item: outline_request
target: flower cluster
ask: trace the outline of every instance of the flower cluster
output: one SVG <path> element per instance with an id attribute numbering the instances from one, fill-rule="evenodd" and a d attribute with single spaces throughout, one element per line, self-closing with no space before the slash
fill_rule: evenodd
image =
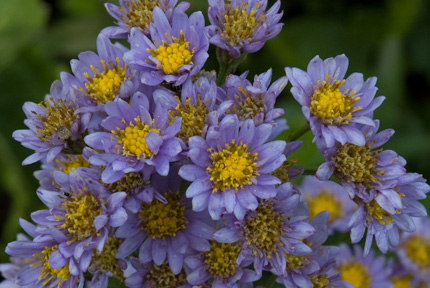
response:
<path id="1" fill-rule="evenodd" d="M 391 283 L 407 280 L 416 285 L 429 285 L 430 251 L 428 224 L 415 219 L 426 215 L 426 210 L 419 202 L 430 189 L 422 175 L 406 172 L 404 159 L 393 151 L 379 149 L 394 133 L 390 129 L 378 132 L 379 122 L 373 118 L 373 112 L 383 101 L 384 97 L 376 97 L 375 77 L 364 81 L 362 73 L 354 73 L 344 80 L 349 60 L 343 55 L 323 60 L 317 56 L 310 62 L 306 72 L 296 68 L 285 67 L 286 75 L 272 82 L 272 69 L 255 76 L 253 82 L 247 79 L 248 72 L 238 75 L 231 73 L 246 54 L 258 51 L 266 41 L 276 36 L 282 28 L 279 0 L 267 10 L 267 0 L 209 0 L 208 17 L 211 25 L 206 26 L 203 12 L 186 13 L 189 3 L 176 1 L 120 0 L 120 6 L 106 4 L 107 11 L 117 20 L 116 25 L 102 30 L 97 39 L 97 53 L 90 51 L 80 53 L 77 60 L 71 60 L 71 73 L 62 72 L 43 103 L 24 103 L 25 123 L 29 129 L 16 131 L 12 137 L 35 152 L 23 161 L 24 165 L 40 161 L 42 169 L 34 174 L 41 184 L 36 194 L 48 209 L 32 212 L 31 217 L 35 224 L 20 219 L 20 225 L 31 238 L 20 234 L 17 241 L 7 244 L 6 253 L 12 256 L 11 263 L 0 265 L 7 287 L 84 287 L 88 282 L 91 287 L 107 288 L 110 279 L 115 278 L 128 287 L 251 287 L 261 278 L 289 287 L 313 288 L 390 287 Z M 313 176 L 306 177 L 300 187 L 291 182 L 305 171 L 291 155 L 302 145 L 302 141 L 277 139 L 288 128 L 283 109 L 276 106 L 276 100 L 290 80 L 292 85 L 291 92 L 300 104 L 319 151 L 324 155 L 325 161 Z M 330 246 L 325 243 L 332 234 L 350 231 L 353 244 L 361 240 L 367 230 L 364 252 L 356 245 L 352 254 L 346 245 Z M 384 253 L 399 244 L 398 256 L 403 262 L 397 266 L 374 257 L 371 247 L 374 236 L 378 247 Z M 218 72 L 202 70 L 208 57 L 210 44 L 217 46 Z M 129 47 L 113 42 L 113 38 L 128 38 Z M 389 277 L 394 270 L 403 271 L 398 278 Z M 331 176 L 338 178 L 338 184 L 328 180 Z M 426 227 L 414 235 L 415 227 Z M 399 235 L 399 229 L 409 233 Z"/>

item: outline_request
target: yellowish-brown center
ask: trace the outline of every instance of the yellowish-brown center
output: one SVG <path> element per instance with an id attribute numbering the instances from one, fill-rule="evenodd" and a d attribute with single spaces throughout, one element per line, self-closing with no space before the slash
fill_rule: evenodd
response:
<path id="1" fill-rule="evenodd" d="M 181 270 L 179 274 L 175 275 L 171 270 L 167 261 L 158 267 L 154 262 L 144 267 L 150 272 L 145 276 L 146 280 L 150 285 L 150 287 L 165 288 L 170 288 L 179 287 L 186 283 L 186 275 L 184 271 L 185 270 Z"/>
<path id="2" fill-rule="evenodd" d="M 331 286 L 329 287 L 330 283 L 330 281 L 325 273 L 320 275 L 316 275 L 310 276 L 310 279 L 313 285 L 313 288 L 328 288 L 332 288 L 334 286 Z"/>
<path id="3" fill-rule="evenodd" d="M 242 96 L 242 97 L 236 94 L 234 96 L 236 100 L 237 104 L 230 107 L 225 113 L 232 114 L 236 114 L 240 120 L 255 119 L 256 115 L 264 111 L 264 106 L 266 101 L 263 95 L 251 96 L 247 90 L 240 86 L 239 85 L 238 89 Z"/>
<path id="4" fill-rule="evenodd" d="M 212 165 L 206 169 L 207 174 L 210 175 L 210 179 L 212 182 L 213 193 L 215 193 L 219 190 L 225 191 L 228 189 L 233 188 L 237 192 L 239 188 L 243 188 L 244 186 L 252 184 L 251 179 L 256 178 L 259 174 L 256 166 L 256 162 L 258 158 L 258 153 L 249 153 L 246 145 L 241 142 L 238 146 L 233 139 L 231 145 L 225 143 L 225 148 L 218 152 L 214 152 L 212 148 L 208 149 L 212 163 Z"/>
<path id="5" fill-rule="evenodd" d="M 90 67 L 94 74 L 93 78 L 86 73 L 83 75 L 87 78 L 88 82 L 85 82 L 85 89 L 81 89 L 81 91 L 85 92 L 92 100 L 99 104 L 104 104 L 114 100 L 115 96 L 119 94 L 121 85 L 126 79 L 126 73 L 127 65 L 121 66 L 119 58 L 116 58 L 116 64 L 110 63 L 105 63 L 105 60 L 100 60 L 103 67 L 103 71 L 99 71 L 98 69 L 91 65 Z"/>
<path id="6" fill-rule="evenodd" d="M 76 169 L 81 167 L 85 167 L 87 168 L 91 167 L 91 164 L 86 161 L 82 156 L 83 155 L 69 155 L 71 154 L 67 155 L 67 160 L 63 161 L 56 160 L 57 165 L 58 163 L 57 169 L 69 174 L 72 169 Z"/>
<path id="7" fill-rule="evenodd" d="M 361 98 L 359 97 L 354 97 L 355 91 L 349 91 L 341 92 L 340 87 L 344 84 L 345 80 L 339 81 L 340 80 L 334 81 L 328 74 L 325 80 L 314 86 L 314 93 L 311 97 L 311 101 L 310 110 L 312 114 L 319 117 L 323 123 L 328 125 L 339 124 L 347 124 L 352 118 L 352 113 L 362 109 L 362 107 L 354 107 L 354 103 Z"/>
<path id="8" fill-rule="evenodd" d="M 184 37 L 182 29 L 180 32 L 180 38 L 172 37 L 173 42 L 169 44 L 163 40 L 162 45 L 155 49 L 148 49 L 152 56 L 156 58 L 160 63 L 158 68 L 163 70 L 165 74 L 177 74 L 178 70 L 184 65 L 193 64 L 191 60 L 194 53 L 194 48 L 191 52 L 189 48 L 189 43 Z"/>
<path id="9" fill-rule="evenodd" d="M 374 219 L 378 220 L 382 225 L 388 225 L 392 223 L 393 219 L 391 215 L 379 205 L 375 199 L 365 204 L 365 206 L 370 217 L 368 220 L 371 221 Z"/>
<path id="10" fill-rule="evenodd" d="M 402 277 L 393 277 L 392 276 L 391 281 L 394 285 L 394 288 L 408 288 L 412 287 L 411 283 L 412 277 L 408 276 L 404 276 Z"/>
<path id="11" fill-rule="evenodd" d="M 140 188 L 145 184 L 142 178 L 140 173 L 133 172 L 129 172 L 124 175 L 121 179 L 115 182 L 110 184 L 106 184 L 106 185 L 109 189 L 112 192 L 126 192 L 133 191 Z"/>
<path id="12" fill-rule="evenodd" d="M 351 284 L 357 288 L 370 288 L 372 281 L 371 275 L 369 272 L 368 267 L 361 263 L 355 262 L 343 262 L 337 269 L 341 275 L 341 280 L 345 281 Z"/>
<path id="13" fill-rule="evenodd" d="M 426 271 L 430 271 L 430 236 L 423 236 L 418 234 L 414 234 L 409 237 L 403 245 L 403 247 L 409 260 L 419 267 L 421 269 Z"/>
<path id="14" fill-rule="evenodd" d="M 185 217 L 185 206 L 179 199 L 179 194 L 170 195 L 170 192 L 163 195 L 168 200 L 166 204 L 154 199 L 151 203 L 143 204 L 138 216 L 143 219 L 142 228 L 148 235 L 154 239 L 157 238 L 165 238 L 175 236 L 178 231 L 185 229 L 186 224 L 188 223 Z"/>
<path id="15" fill-rule="evenodd" d="M 210 274 L 214 277 L 226 278 L 231 276 L 235 274 L 237 268 L 236 263 L 237 258 L 240 252 L 239 242 L 229 243 L 219 243 L 215 241 L 210 241 L 210 250 L 202 253 L 205 259 L 204 261 L 205 265 L 204 269 L 209 271 Z"/>
<path id="16" fill-rule="evenodd" d="M 317 214 L 323 211 L 329 211 L 329 218 L 328 223 L 332 223 L 340 218 L 344 215 L 343 210 L 344 202 L 340 199 L 334 194 L 328 191 L 324 190 L 319 191 L 316 196 L 308 194 L 305 198 L 306 203 L 308 204 L 309 210 L 309 219 L 313 219 Z"/>
<path id="17" fill-rule="evenodd" d="M 152 13 L 155 6 L 159 5 L 158 1 L 150 0 L 133 0 L 129 1 L 125 1 L 128 11 L 121 7 L 118 9 L 125 14 L 122 18 L 127 25 L 130 30 L 133 27 L 137 27 L 141 30 L 144 31 L 149 29 L 149 25 L 153 22 L 153 17 Z"/>
<path id="18" fill-rule="evenodd" d="M 91 261 L 90 267 L 95 271 L 99 271 L 103 273 L 107 273 L 111 272 L 114 277 L 120 280 L 123 280 L 123 274 L 117 263 L 118 259 L 117 260 L 115 256 L 120 245 L 123 241 L 113 236 L 107 238 L 107 240 L 105 244 L 101 253 L 99 255 L 96 249 L 94 249 Z"/>
<path id="19" fill-rule="evenodd" d="M 159 130 L 151 127 L 140 120 L 140 115 L 134 119 L 134 124 L 131 120 L 126 128 L 122 129 L 118 127 L 115 129 L 118 131 L 112 130 L 111 133 L 115 135 L 118 143 L 117 148 L 122 147 L 122 149 L 117 150 L 118 155 L 122 151 L 123 155 L 129 155 L 136 156 L 139 160 L 141 157 L 146 158 L 150 158 L 154 154 L 149 148 L 145 140 L 146 137 L 149 132 L 154 132 L 159 134 Z"/>

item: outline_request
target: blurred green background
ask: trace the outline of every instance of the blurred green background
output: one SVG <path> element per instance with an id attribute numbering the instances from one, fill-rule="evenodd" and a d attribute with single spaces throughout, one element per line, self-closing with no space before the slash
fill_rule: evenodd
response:
<path id="1" fill-rule="evenodd" d="M 323 59 L 344 53 L 349 57 L 350 63 L 347 75 L 353 72 L 362 72 L 365 77 L 378 76 L 378 95 L 386 95 L 386 100 L 376 112 L 374 117 L 381 120 L 381 128 L 394 128 L 396 133 L 384 148 L 394 150 L 408 160 L 407 169 L 424 175 L 426 179 L 430 178 L 430 19 L 430 1 L 418 0 L 313 0 L 309 1 L 295 0 L 282 0 L 284 29 L 278 37 L 269 41 L 261 51 L 252 55 L 237 69 L 239 73 L 249 68 L 251 77 L 272 67 L 274 79 L 284 75 L 284 66 L 294 66 L 306 70 L 307 63 L 317 54 Z M 14 130 L 26 128 L 23 122 L 25 116 L 21 108 L 25 101 L 41 102 L 53 81 L 59 78 L 59 71 L 70 71 L 69 61 L 77 56 L 80 51 L 96 50 L 96 36 L 102 28 L 113 25 L 113 20 L 105 10 L 103 0 L 0 0 L 0 7 L 0 217 L 0 263 L 8 260 L 3 251 L 7 243 L 15 239 L 15 235 L 19 231 L 18 218 L 30 219 L 30 212 L 44 208 L 34 193 L 38 185 L 32 173 L 39 168 L 39 164 L 22 167 L 21 162 L 32 152 L 13 140 L 11 135 Z M 290 94 L 290 84 L 279 97 L 279 105 L 285 108 L 289 125 L 296 129 L 305 123 L 301 110 Z M 305 145 L 294 155 L 305 168 L 315 168 L 323 161 L 311 141 L 313 136 L 309 134 L 303 138 Z M 207 2 L 203 0 L 191 0 L 191 10 L 207 11 Z M 217 69 L 217 64 L 213 55 L 207 63 L 207 69 Z M 430 210 L 430 202 L 426 200 L 425 204 Z M 209 51 L 214 55 L 214 48 Z"/>

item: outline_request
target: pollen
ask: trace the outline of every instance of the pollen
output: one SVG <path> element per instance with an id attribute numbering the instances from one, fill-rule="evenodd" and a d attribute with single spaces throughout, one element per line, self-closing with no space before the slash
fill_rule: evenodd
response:
<path id="1" fill-rule="evenodd" d="M 121 85 L 127 78 L 126 73 L 127 66 L 125 65 L 121 66 L 119 58 L 116 58 L 116 64 L 110 63 L 105 63 L 105 60 L 100 60 L 103 67 L 103 71 L 99 71 L 98 69 L 91 65 L 90 67 L 94 74 L 93 78 L 86 73 L 83 75 L 87 78 L 88 82 L 85 82 L 85 89 L 81 88 L 81 91 L 86 93 L 92 100 L 99 104 L 104 104 L 114 100 L 115 96 L 119 94 Z"/>
<path id="2" fill-rule="evenodd" d="M 382 225 L 388 225 L 392 223 L 393 219 L 391 215 L 379 205 L 375 199 L 365 204 L 368 214 L 372 217 L 368 220 L 370 221 L 374 219 L 378 220 Z"/>
<path id="3" fill-rule="evenodd" d="M 364 146 L 359 146 L 349 143 L 347 143 L 339 148 L 335 157 L 335 172 L 341 179 L 363 185 L 368 188 L 373 188 L 373 185 L 380 181 L 374 176 L 384 175 L 384 171 L 376 171 L 376 163 L 379 158 L 379 153 L 381 150 L 373 151 L 372 152 L 368 143 Z"/>
<path id="4" fill-rule="evenodd" d="M 244 234 L 248 247 L 254 250 L 255 255 L 260 251 L 264 252 L 269 260 L 272 256 L 272 253 L 279 252 L 278 247 L 283 245 L 281 242 L 280 238 L 283 234 L 283 225 L 286 218 L 280 213 L 273 210 L 273 203 L 266 201 L 259 204 L 259 207 L 246 218 L 246 223 L 244 227 Z"/>
<path id="5" fill-rule="evenodd" d="M 305 200 L 308 205 L 309 209 L 309 220 L 313 219 L 317 214 L 323 211 L 329 211 L 329 218 L 328 223 L 330 224 L 344 216 L 343 210 L 344 208 L 344 202 L 335 195 L 326 190 L 322 189 L 317 194 L 312 196 L 308 194 Z"/>
<path id="6" fill-rule="evenodd" d="M 236 46 L 245 42 L 250 42 L 252 39 L 255 30 L 263 24 L 266 18 L 264 12 L 257 18 L 255 17 L 255 13 L 261 3 L 256 2 L 254 8 L 247 12 L 248 3 L 241 1 L 240 5 L 233 8 L 229 0 L 229 4 L 225 4 L 225 9 L 227 12 L 222 16 L 224 17 L 223 30 L 221 34 L 220 33 L 221 37 L 225 38 L 231 47 Z"/>
<path id="7" fill-rule="evenodd" d="M 201 254 L 205 257 L 204 263 L 205 263 L 204 269 L 208 271 L 214 277 L 226 278 L 234 275 L 236 271 L 236 261 L 238 256 L 240 252 L 240 247 L 238 242 L 230 243 L 219 243 L 215 241 L 210 241 L 210 250 Z"/>
<path id="8" fill-rule="evenodd" d="M 319 83 L 314 88 L 314 93 L 311 97 L 310 111 L 314 115 L 320 118 L 323 123 L 328 125 L 339 124 L 347 124 L 352 118 L 352 113 L 362 109 L 362 107 L 354 107 L 354 103 L 361 98 L 359 97 L 354 97 L 355 91 L 348 90 L 344 92 L 340 92 L 340 87 L 344 84 L 345 80 L 339 81 L 340 80 L 334 81 L 327 75 L 325 80 Z"/>
<path id="9" fill-rule="evenodd" d="M 93 254 L 91 260 L 90 267 L 90 271 L 99 271 L 103 273 L 112 273 L 113 276 L 121 281 L 123 278 L 123 274 L 117 262 L 118 260 L 115 256 L 120 245 L 123 241 L 113 236 L 109 236 L 103 248 L 102 253 L 98 254 L 96 249 L 93 250 Z"/>
<path id="10" fill-rule="evenodd" d="M 209 111 L 201 97 L 198 93 L 196 103 L 191 103 L 191 98 L 187 97 L 184 105 L 181 103 L 179 98 L 177 96 L 178 103 L 176 107 L 168 112 L 169 117 L 168 124 L 171 124 L 177 117 L 182 117 L 181 127 L 179 131 L 176 136 L 181 139 L 187 144 L 189 138 L 195 136 L 201 136 L 204 128 L 206 124 L 206 116 L 208 115 Z"/>
<path id="11" fill-rule="evenodd" d="M 184 65 L 193 64 L 191 61 L 194 53 L 194 48 L 191 52 L 189 49 L 189 43 L 184 37 L 182 29 L 180 32 L 180 38 L 171 37 L 173 42 L 169 44 L 165 41 L 162 41 L 163 45 L 161 45 L 156 49 L 148 49 L 152 56 L 157 59 L 159 63 L 157 66 L 158 69 L 162 69 L 165 74 L 177 74 L 178 70 Z"/>
<path id="12" fill-rule="evenodd" d="M 111 133 L 115 135 L 118 142 L 117 148 L 122 147 L 122 151 L 123 155 L 129 155 L 136 156 L 138 160 L 142 157 L 145 158 L 149 158 L 154 154 L 150 149 L 146 143 L 145 138 L 149 132 L 154 132 L 159 134 L 159 130 L 154 128 L 150 128 L 149 124 L 146 124 L 140 120 L 140 116 L 134 118 L 134 124 L 131 120 L 126 128 L 122 129 L 118 127 L 115 129 L 118 131 L 112 130 Z M 117 154 L 121 153 L 121 149 L 117 149 Z"/>
<path id="13" fill-rule="evenodd" d="M 71 169 L 76 169 L 82 167 L 90 168 L 92 166 L 81 156 L 83 155 L 71 155 L 69 154 L 65 156 L 67 156 L 67 160 L 64 161 L 56 160 L 57 165 L 56 166 L 57 169 L 64 172 L 64 173 L 68 174 L 73 170 Z"/>
<path id="14" fill-rule="evenodd" d="M 344 261 L 337 269 L 340 274 L 341 272 L 341 280 L 345 281 L 351 284 L 357 288 L 370 288 L 372 281 L 371 275 L 369 272 L 368 267 L 360 263 L 354 262 L 348 262 Z"/>
<path id="15" fill-rule="evenodd" d="M 264 112 L 264 106 L 266 101 L 265 100 L 264 95 L 251 96 L 247 90 L 240 86 L 239 85 L 238 89 L 242 97 L 236 94 L 234 95 L 235 99 L 235 104 L 225 112 L 231 114 L 236 114 L 240 120 L 253 119 L 260 113 Z"/>
<path id="16" fill-rule="evenodd" d="M 58 250 L 58 244 L 50 247 L 46 247 L 40 252 L 33 254 L 37 262 L 30 265 L 31 268 L 41 263 L 40 271 L 41 271 L 40 277 L 39 275 L 38 280 L 44 280 L 43 285 L 47 285 L 51 280 L 55 281 L 55 279 L 61 280 L 57 284 L 60 288 L 66 280 L 67 281 L 71 275 L 69 271 L 69 264 L 67 264 L 63 267 L 58 269 L 51 268 L 49 264 L 49 258 L 52 253 Z"/>
<path id="17" fill-rule="evenodd" d="M 149 287 L 167 288 L 180 287 L 186 283 L 186 275 L 183 269 L 176 275 L 172 272 L 167 261 L 162 264 L 163 265 L 158 266 L 153 262 L 150 264 L 146 264 L 145 269 L 149 270 L 145 277 L 146 278 L 146 282 L 150 284 Z"/>
<path id="18" fill-rule="evenodd" d="M 215 193 L 219 190 L 225 191 L 228 189 L 233 188 L 237 192 L 239 188 L 243 189 L 244 186 L 252 184 L 252 179 L 256 178 L 259 174 L 257 170 L 256 163 L 258 157 L 258 153 L 249 153 L 247 145 L 241 142 L 238 146 L 233 139 L 231 145 L 225 143 L 225 148 L 218 152 L 213 152 L 211 147 L 207 150 L 211 152 L 210 157 L 212 161 L 212 165 L 206 169 L 207 174 L 210 175 L 210 179 L 212 182 L 213 193 Z"/>
<path id="19" fill-rule="evenodd" d="M 330 283 L 330 280 L 329 280 L 327 275 L 326 274 L 322 274 L 320 275 L 314 275 L 310 276 L 310 279 L 313 285 L 312 287 L 314 288 L 330 288 L 334 286 L 331 286 L 329 287 Z"/>
<path id="20" fill-rule="evenodd" d="M 128 11 L 121 7 L 119 9 L 123 14 L 122 18 L 127 25 L 129 30 L 133 27 L 137 27 L 143 31 L 149 29 L 149 25 L 153 22 L 153 9 L 159 4 L 158 1 L 148 0 L 133 0 L 129 1 L 125 1 L 126 6 Z"/>
<path id="21" fill-rule="evenodd" d="M 418 234 L 414 234 L 409 237 L 403 245 L 403 249 L 404 249 L 409 260 L 417 266 L 424 271 L 430 271 L 430 236 L 423 236 Z"/>
<path id="22" fill-rule="evenodd" d="M 121 179 L 115 182 L 110 184 L 106 184 L 106 185 L 111 192 L 126 192 L 135 191 L 143 187 L 144 183 L 145 184 L 140 173 L 133 172 L 129 172 L 124 175 Z"/>
<path id="23" fill-rule="evenodd" d="M 175 236 L 178 231 L 185 229 L 186 224 L 188 223 L 185 217 L 185 206 L 179 199 L 179 194 L 170 195 L 170 193 L 166 193 L 164 196 L 168 203 L 163 203 L 155 199 L 150 204 L 142 204 L 142 208 L 140 209 L 138 217 L 143 219 L 142 228 L 148 235 L 154 239 L 157 238 L 165 238 Z"/>
<path id="24" fill-rule="evenodd" d="M 104 214 L 103 213 L 101 200 L 97 199 L 94 195 L 90 194 L 84 185 L 82 193 L 71 193 L 69 197 L 64 198 L 65 201 L 60 204 L 59 208 L 65 210 L 64 215 L 55 217 L 57 221 L 64 221 L 61 225 L 56 226 L 57 228 L 61 228 L 65 230 L 68 237 L 69 235 L 72 239 L 70 243 L 76 240 L 80 241 L 88 237 L 95 235 L 97 231 L 93 223 L 96 216 Z"/>
<path id="25" fill-rule="evenodd" d="M 75 110 L 72 101 L 65 102 L 61 99 L 54 99 L 51 97 L 38 105 L 46 110 L 46 115 L 36 114 L 42 123 L 42 128 L 36 130 L 37 132 L 37 136 L 41 141 L 46 142 L 50 141 L 53 135 L 57 134 L 59 139 L 66 144 L 75 139 L 71 139 L 73 137 L 70 131 L 73 124 L 80 119 L 80 115 L 75 114 Z"/>
<path id="26" fill-rule="evenodd" d="M 287 259 L 287 263 L 286 266 L 287 270 L 292 271 L 302 269 L 309 263 L 309 260 L 310 256 L 296 256 L 285 253 L 286 259 Z"/>

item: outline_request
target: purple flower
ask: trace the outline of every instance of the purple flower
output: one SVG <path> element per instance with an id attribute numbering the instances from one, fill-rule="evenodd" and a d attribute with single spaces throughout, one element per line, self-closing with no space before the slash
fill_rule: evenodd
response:
<path id="1" fill-rule="evenodd" d="M 411 217 L 421 217 L 427 215 L 425 207 L 417 201 L 426 198 L 426 193 L 430 191 L 430 187 L 422 176 L 416 173 L 407 173 L 405 169 L 406 161 L 394 151 L 388 150 L 372 150 L 384 144 L 393 135 L 393 130 L 389 129 L 376 133 L 379 127 L 379 122 L 375 121 L 375 126 L 365 126 L 361 128 L 366 140 L 365 146 L 360 146 L 350 143 L 343 145 L 338 144 L 329 149 L 325 153 L 326 162 L 319 167 L 316 176 L 324 181 L 333 174 L 341 180 L 343 186 L 348 192 L 350 196 L 359 207 L 350 220 L 347 226 L 351 228 L 351 239 L 354 244 L 361 240 L 367 227 L 367 234 L 364 252 L 365 254 L 369 252 L 374 236 L 379 249 L 384 253 L 391 247 L 397 246 L 399 239 L 398 228 L 409 233 L 416 229 Z"/>
<path id="2" fill-rule="evenodd" d="M 150 26 L 151 40 L 146 36 L 137 28 L 132 28 L 130 34 L 129 40 L 131 45 L 131 50 L 125 54 L 125 61 L 132 67 L 142 72 L 141 75 L 141 82 L 147 85 L 154 86 L 163 82 L 171 83 L 175 86 L 181 85 L 190 77 L 197 74 L 202 68 L 208 57 L 208 40 L 204 30 L 204 18 L 202 12 L 195 12 L 189 18 L 185 13 L 175 11 L 172 16 L 172 21 L 170 24 L 163 10 L 156 6 L 153 11 L 153 17 L 154 21 Z"/>
<path id="3" fill-rule="evenodd" d="M 176 8 L 177 0 L 162 0 L 158 1 L 146 0 L 119 0 L 120 5 L 119 7 L 110 3 L 106 3 L 105 6 L 109 14 L 117 20 L 117 26 L 112 26 L 104 28 L 101 33 L 105 34 L 111 38 L 127 38 L 132 27 L 136 27 L 142 31 L 146 36 L 150 37 L 150 23 L 153 22 L 153 18 L 152 14 L 155 7 L 160 7 L 165 14 L 170 23 L 172 19 L 171 19 L 174 12 L 185 12 L 189 6 L 189 2 L 180 2 Z"/>
<path id="4" fill-rule="evenodd" d="M 136 271 L 128 277 L 125 281 L 126 286 L 132 288 L 143 288 L 164 287 L 168 287 L 189 288 L 194 287 L 187 283 L 185 271 L 181 269 L 180 273 L 174 274 L 166 261 L 162 265 L 157 265 L 152 261 L 144 263 L 136 258 L 131 258 L 131 263 Z"/>
<path id="5" fill-rule="evenodd" d="M 62 250 L 66 246 L 67 238 L 57 230 L 53 229 L 40 229 L 43 231 L 47 230 L 52 233 L 40 232 L 37 227 L 20 218 L 20 225 L 34 240 L 22 239 L 9 243 L 6 248 L 6 253 L 12 256 L 22 258 L 28 259 L 26 264 L 17 272 L 15 283 L 20 287 L 27 288 L 31 287 L 38 288 L 52 288 L 57 287 L 70 288 L 77 287 L 82 288 L 84 284 L 83 270 L 80 269 L 78 261 L 74 259 L 73 255 L 69 255 Z"/>
<path id="6" fill-rule="evenodd" d="M 24 113 L 26 114 L 27 118 L 24 122 L 29 129 L 25 130 L 15 130 L 12 136 L 24 146 L 35 151 L 35 153 L 26 158 L 22 164 L 27 165 L 42 160 L 51 163 L 61 152 L 66 153 L 71 153 L 82 151 L 83 145 L 82 136 L 86 130 L 92 115 L 88 113 L 78 114 L 76 110 L 80 107 L 81 103 L 71 89 L 66 89 L 60 81 L 54 81 L 50 89 L 50 93 L 41 104 L 37 104 L 30 102 L 26 102 L 23 106 Z"/>
<path id="7" fill-rule="evenodd" d="M 253 0 L 249 1 L 239 0 L 229 0 L 226 4 L 224 0 L 209 0 L 208 18 L 212 25 L 208 26 L 207 29 L 209 35 L 210 43 L 222 49 L 227 51 L 232 58 L 239 58 L 243 52 L 249 53 L 253 53 L 261 49 L 267 40 L 274 38 L 281 31 L 283 24 L 279 22 L 284 12 L 278 13 L 281 3 L 279 0 L 266 12 L 267 4 L 267 0 Z"/>
<path id="8" fill-rule="evenodd" d="M 71 68 L 73 75 L 65 72 L 61 73 L 61 79 L 65 87 L 73 87 L 77 93 L 85 98 L 85 104 L 80 111 L 103 111 L 103 105 L 118 98 L 124 99 L 129 97 L 139 89 L 140 85 L 138 72 L 131 69 L 125 64 L 123 59 L 124 53 L 129 49 L 119 44 L 112 44 L 106 35 L 99 34 L 97 38 L 97 48 L 98 54 L 91 51 L 81 52 L 78 56 L 79 60 L 75 59 L 71 61 Z"/>
<path id="9" fill-rule="evenodd" d="M 349 198 L 348 194 L 342 186 L 332 181 L 320 181 L 312 176 L 306 176 L 299 188 L 302 193 L 302 200 L 306 202 L 309 208 L 310 219 L 322 211 L 329 211 L 329 219 L 327 224 L 329 236 L 335 231 L 346 232 L 348 229 L 347 224 L 356 208 L 356 204 Z"/>
<path id="10" fill-rule="evenodd" d="M 373 126 L 373 111 L 381 104 L 385 97 L 380 97 L 374 98 L 377 88 L 375 87 L 376 77 L 372 77 L 364 81 L 362 73 L 353 73 L 346 80 L 344 78 L 348 65 L 348 58 L 344 55 L 339 55 L 334 58 L 329 58 L 323 61 L 318 55 L 312 59 L 308 65 L 307 72 L 297 68 L 285 68 L 287 76 L 292 85 L 291 91 L 294 97 L 302 107 L 302 111 L 309 124 L 314 136 L 314 140 L 322 153 L 327 148 L 332 147 L 337 141 L 343 145 L 348 142 L 357 145 L 362 146 L 366 143 L 362 132 L 354 126 L 356 123 Z"/>
<path id="11" fill-rule="evenodd" d="M 236 114 L 241 121 L 249 119 L 253 119 L 256 126 L 265 123 L 271 124 L 273 126 L 277 126 L 278 124 L 275 120 L 284 114 L 284 110 L 281 108 L 275 108 L 275 103 L 278 96 L 289 82 L 286 76 L 280 78 L 270 85 L 272 74 L 272 69 L 269 69 L 268 71 L 254 77 L 254 82 L 252 83 L 246 79 L 248 72 L 246 72 L 239 76 L 233 75 L 228 76 L 224 85 L 223 86 L 226 92 L 226 98 L 233 101 L 233 105 L 227 110 L 227 114 Z M 284 128 L 287 128 L 285 123 Z"/>
<path id="12" fill-rule="evenodd" d="M 106 166 L 101 176 L 102 181 L 108 184 L 113 183 L 119 180 L 127 173 L 140 171 L 148 166 L 154 167 L 157 172 L 162 175 L 167 175 L 169 170 L 169 162 L 182 150 L 179 142 L 175 137 L 181 126 L 181 118 L 177 118 L 169 126 L 167 122 L 168 118 L 167 109 L 157 103 L 153 116 L 148 112 L 149 108 L 149 103 L 147 98 L 141 93 L 135 93 L 131 100 L 131 105 L 121 99 L 117 101 L 105 104 L 105 111 L 109 116 L 102 121 L 101 126 L 109 132 L 99 132 L 93 133 L 85 137 L 85 142 L 93 148 L 102 151 L 101 153 L 90 157 L 89 162 L 94 165 L 102 166 Z"/>
<path id="13" fill-rule="evenodd" d="M 138 250 L 139 252 L 139 259 L 144 263 L 152 261 L 159 266 L 167 261 L 172 272 L 176 275 L 180 272 L 183 266 L 183 258 L 190 248 L 200 252 L 209 250 L 209 244 L 208 239 L 212 239 L 212 235 L 214 228 L 207 223 L 209 219 L 207 213 L 197 213 L 191 210 L 190 203 L 185 198 L 179 196 L 179 188 L 181 180 L 177 173 L 178 167 L 172 166 L 171 171 L 168 176 L 153 175 L 151 182 L 155 189 L 165 197 L 163 202 L 156 199 L 149 203 L 142 203 L 141 208 L 137 213 L 129 215 L 128 221 L 117 230 L 116 236 L 125 239 L 118 250 L 117 257 L 123 258 Z"/>
<path id="14" fill-rule="evenodd" d="M 261 275 L 263 269 L 266 270 L 273 268 L 279 275 L 285 273 L 287 258 L 287 253 L 296 256 L 303 256 L 309 254 L 312 250 L 300 240 L 308 238 L 315 230 L 310 224 L 306 222 L 307 217 L 293 211 L 299 203 L 300 196 L 298 191 L 294 188 L 291 183 L 285 183 L 277 187 L 277 194 L 275 198 L 261 201 L 255 211 L 248 211 L 243 220 L 237 220 L 232 214 L 222 215 L 227 227 L 218 230 L 214 235 L 215 240 L 221 243 L 230 243 L 239 241 L 241 244 L 241 249 L 236 264 L 240 265 L 244 260 L 249 258 L 253 259 L 254 268 L 258 275 Z"/>
<path id="15" fill-rule="evenodd" d="M 271 134 L 271 125 L 265 124 L 256 127 L 251 119 L 244 121 L 241 126 L 236 115 L 226 115 L 218 126 L 211 126 L 207 133 L 206 138 L 195 136 L 189 139 L 189 151 L 188 155 L 193 163 L 184 165 L 179 169 L 179 175 L 184 179 L 192 182 L 185 193 L 188 198 L 192 198 L 193 210 L 202 211 L 207 208 L 213 220 L 219 220 L 222 212 L 234 213 L 238 219 L 242 220 L 248 210 L 255 210 L 258 205 L 258 199 L 265 199 L 274 197 L 277 193 L 274 185 L 282 183 L 279 179 L 269 174 L 275 170 L 287 159 L 283 153 L 286 146 L 285 141 L 274 141 L 265 143 Z"/>
<path id="16" fill-rule="evenodd" d="M 336 259 L 337 264 L 335 268 L 341 275 L 341 280 L 348 282 L 358 288 L 364 287 L 369 288 L 378 288 L 382 287 L 387 288 L 395 288 L 388 279 L 391 272 L 391 267 L 387 266 L 384 256 L 375 257 L 373 250 L 367 256 L 363 256 L 363 252 L 360 246 L 354 245 L 352 251 L 347 245 L 342 243 L 340 246 L 340 251 Z"/>

